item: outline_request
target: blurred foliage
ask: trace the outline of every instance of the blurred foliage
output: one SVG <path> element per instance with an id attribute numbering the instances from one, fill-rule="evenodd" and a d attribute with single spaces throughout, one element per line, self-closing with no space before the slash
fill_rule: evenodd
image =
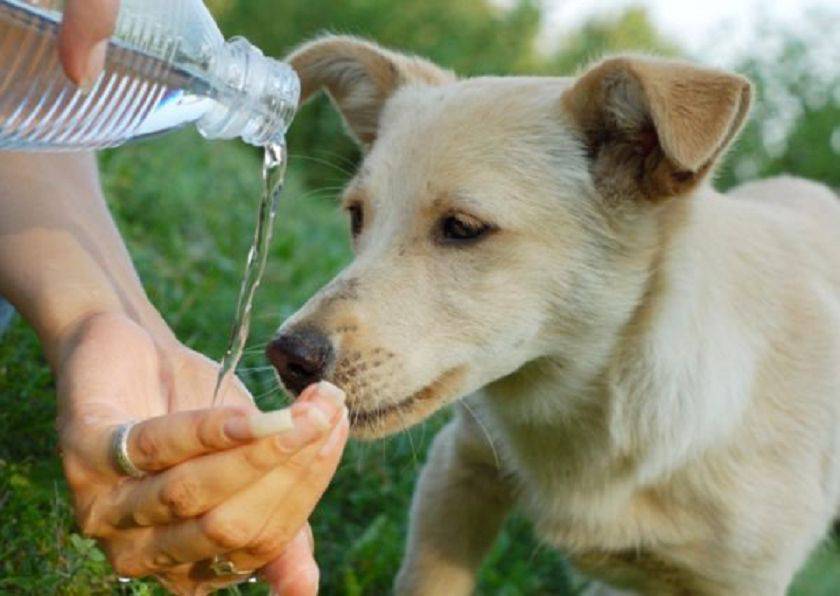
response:
<path id="1" fill-rule="evenodd" d="M 243 35 L 269 54 L 283 56 L 306 39 L 325 33 L 340 33 L 369 37 L 384 45 L 397 47 L 404 51 L 420 54 L 464 74 L 485 74 L 534 69 L 537 58 L 533 43 L 539 30 L 540 20 L 539 7 L 531 0 L 519 0 L 512 9 L 502 9 L 485 0 L 427 0 L 423 2 L 396 2 L 392 0 L 310 0 L 306 2 L 267 0 L 224 0 L 215 3 L 218 20 L 226 34 Z"/>
<path id="2" fill-rule="evenodd" d="M 741 135 L 720 177 L 720 187 L 727 188 L 739 182 L 780 174 L 794 174 L 822 182 L 840 191 L 840 45 L 835 34 L 840 26 L 840 8 L 811 13 L 798 30 L 779 31 L 779 26 L 764 25 L 758 37 L 761 43 L 735 67 L 751 79 L 755 85 L 756 97 L 750 121 Z"/>
<path id="3" fill-rule="evenodd" d="M 184 133 L 102 154 L 103 186 L 152 300 L 185 342 L 212 357 L 222 354 L 253 222 L 259 188 L 257 152 L 236 143 L 205 143 L 192 133 Z M 588 61 L 607 53 L 628 50 L 680 54 L 679 46 L 658 34 L 642 8 L 591 21 L 562 39 L 547 56 L 534 49 L 540 22 L 537 1 L 520 1 L 505 10 L 485 0 L 448 1 L 340 0 L 209 0 L 226 35 L 243 34 L 270 54 L 281 56 L 310 36 L 329 31 L 372 37 L 383 44 L 424 55 L 461 74 L 569 74 Z M 98 550 L 76 533 L 55 450 L 53 385 L 33 333 L 18 321 L 0 344 L 0 564 L 0 594 L 160 594 L 150 581 L 119 584 Z M 291 133 L 292 163 L 266 277 L 257 300 L 251 346 L 239 371 L 263 408 L 277 407 L 284 400 L 262 358 L 262 345 L 278 324 L 350 259 L 345 223 L 333 200 L 341 183 L 348 178 L 358 156 L 330 105 L 321 97 L 300 112 Z M 837 13 L 815 15 L 810 32 L 768 30 L 737 68 L 756 81 L 757 99 L 752 120 L 720 175 L 721 186 L 772 173 L 790 172 L 840 186 L 840 92 L 838 88 Z M 394 438 L 372 444 L 351 444 L 339 472 L 313 518 L 324 595 L 386 595 L 401 557 L 412 485 L 432 436 L 446 418 L 445 412 L 426 424 Z M 481 570 L 479 595 L 574 594 L 581 584 L 554 550 L 538 545 L 526 520 L 513 516 Z M 829 546 L 815 554 L 790 594 L 810 596 L 835 594 L 840 581 L 840 554 Z M 264 587 L 250 585 L 232 593 L 266 594 Z"/>
<path id="4" fill-rule="evenodd" d="M 614 17 L 598 17 L 588 21 L 577 31 L 560 40 L 559 46 L 555 53 L 547 59 L 544 70 L 548 74 L 574 74 L 580 67 L 604 56 L 619 52 L 628 52 L 649 53 L 665 56 L 679 55 L 680 51 L 675 44 L 658 33 L 652 23 L 646 10 L 641 7 L 632 7 Z"/>

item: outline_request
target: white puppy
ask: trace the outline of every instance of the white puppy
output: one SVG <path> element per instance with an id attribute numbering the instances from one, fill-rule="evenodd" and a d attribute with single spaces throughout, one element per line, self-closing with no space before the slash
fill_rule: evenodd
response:
<path id="1" fill-rule="evenodd" d="M 437 66 L 354 38 L 326 37 L 303 46 L 290 58 L 303 80 L 304 99 L 325 88 L 366 154 L 345 194 L 357 255 L 355 261 L 285 324 L 268 351 L 287 387 L 294 391 L 325 377 L 346 389 L 356 437 L 374 437 L 397 431 L 462 398 L 469 402 L 436 438 L 415 494 L 407 556 L 397 581 L 398 594 L 455 595 L 471 593 L 476 570 L 510 508 L 518 506 L 532 518 L 537 534 L 591 574 L 647 594 L 781 595 L 840 507 L 840 204 L 829 189 L 789 177 L 753 183 L 722 196 L 707 181 L 718 159 L 739 131 L 750 108 L 751 85 L 740 76 L 678 62 L 631 56 L 605 59 L 576 78 L 458 78 Z"/>

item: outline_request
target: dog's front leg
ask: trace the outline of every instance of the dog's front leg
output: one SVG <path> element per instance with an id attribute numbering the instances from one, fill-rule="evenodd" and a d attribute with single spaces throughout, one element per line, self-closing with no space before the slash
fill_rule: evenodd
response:
<path id="1" fill-rule="evenodd" d="M 475 583 L 475 574 L 482 560 L 492 544 L 512 504 L 512 493 L 501 477 L 488 442 L 478 430 L 474 421 L 461 412 L 435 438 L 413 497 L 407 551 L 396 581 L 395 591 L 398 596 L 454 596 L 471 594 Z"/>

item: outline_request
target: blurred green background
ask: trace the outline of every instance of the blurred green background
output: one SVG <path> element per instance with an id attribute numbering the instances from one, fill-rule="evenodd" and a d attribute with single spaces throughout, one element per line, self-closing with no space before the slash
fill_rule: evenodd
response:
<path id="1" fill-rule="evenodd" d="M 255 215 L 260 157 L 256 151 L 236 143 L 207 143 L 189 131 L 101 154 L 103 181 L 114 213 L 152 299 L 185 343 L 212 356 L 222 355 Z M 539 42 L 545 6 L 529 0 L 500 5 L 484 0 L 312 0 L 297 2 L 274 0 L 210 0 L 225 35 L 242 34 L 269 53 L 280 57 L 307 37 L 327 31 L 370 36 L 381 43 L 425 55 L 463 75 L 491 73 L 571 74 L 588 60 L 610 52 L 630 49 L 686 56 L 682 42 L 659 32 L 644 7 L 633 7 L 582 22 L 547 48 Z M 18 319 L 0 345 L 0 594 L 157 594 L 152 582 L 119 583 L 93 542 L 76 534 L 55 452 L 53 385 L 33 333 Z M 840 65 L 835 50 L 840 11 L 827 9 L 807 16 L 797 28 L 758 22 L 760 44 L 736 57 L 729 66 L 752 77 L 758 89 L 753 118 L 719 173 L 718 185 L 724 189 L 740 181 L 782 172 L 796 173 L 840 188 Z M 358 162 L 358 151 L 342 133 L 339 119 L 323 97 L 303 108 L 290 133 L 291 167 L 266 278 L 258 297 L 251 347 L 239 371 L 263 407 L 275 407 L 284 401 L 261 355 L 261 347 L 280 322 L 351 259 L 345 223 L 334 198 Z M 421 427 L 384 442 L 350 445 L 341 469 L 313 519 L 323 577 L 322 594 L 387 594 L 402 553 L 408 505 L 414 480 L 432 436 L 446 416 L 444 412 Z M 584 586 L 557 553 L 536 543 L 525 520 L 512 517 L 481 572 L 479 594 L 575 594 Z M 840 553 L 830 541 L 814 555 L 791 592 L 797 595 L 840 595 Z M 265 587 L 245 586 L 242 593 L 264 594 Z M 714 47 L 709 53 L 687 57 L 714 62 Z"/>

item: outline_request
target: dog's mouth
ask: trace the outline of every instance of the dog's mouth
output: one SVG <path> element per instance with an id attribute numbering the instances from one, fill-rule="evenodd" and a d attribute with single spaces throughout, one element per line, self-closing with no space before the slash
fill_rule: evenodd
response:
<path id="1" fill-rule="evenodd" d="M 439 409 L 446 402 L 456 395 L 463 383 L 467 370 L 467 366 L 459 366 L 448 370 L 431 383 L 397 403 L 387 404 L 366 410 L 358 404 L 354 404 L 352 397 L 348 400 L 348 407 L 352 434 L 357 438 L 370 439 L 386 436 L 407 428 L 422 421 Z"/>

